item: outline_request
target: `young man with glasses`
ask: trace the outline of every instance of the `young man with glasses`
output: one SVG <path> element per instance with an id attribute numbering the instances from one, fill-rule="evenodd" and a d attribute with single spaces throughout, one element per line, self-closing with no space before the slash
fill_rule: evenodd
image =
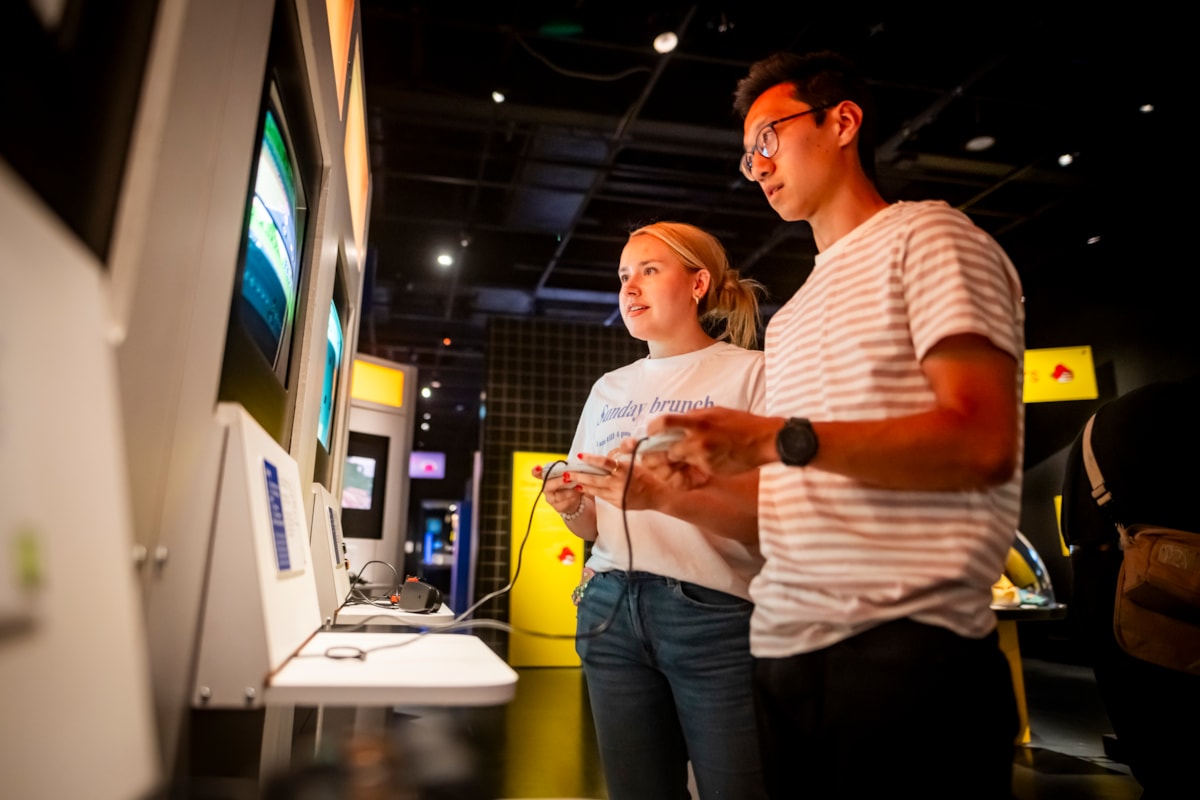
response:
<path id="1" fill-rule="evenodd" d="M 998 645 L 990 599 L 1018 523 L 1023 433 L 1021 394 L 1024 314 L 1019 276 L 999 246 L 963 214 L 940 201 L 887 203 L 873 184 L 872 111 L 865 83 L 845 59 L 825 53 L 806 56 L 779 54 L 755 64 L 737 88 L 735 107 L 745 119 L 742 170 L 784 220 L 809 222 L 819 253 L 804 286 L 773 316 L 766 333 L 767 416 L 719 408 L 661 417 L 649 432 L 681 427 L 689 435 L 646 461 L 685 485 L 761 467 L 758 501 L 764 568 L 751 585 L 756 701 L 772 797 L 869 798 L 916 778 L 923 797 L 1009 798 L 1017 719 L 1010 672 Z"/>

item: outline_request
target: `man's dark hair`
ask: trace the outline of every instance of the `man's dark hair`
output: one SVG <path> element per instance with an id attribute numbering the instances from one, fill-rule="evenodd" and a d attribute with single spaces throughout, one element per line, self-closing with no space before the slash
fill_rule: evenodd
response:
<path id="1" fill-rule="evenodd" d="M 828 51 L 805 54 L 782 52 L 773 54 L 753 64 L 747 75 L 738 82 L 734 95 L 734 109 L 743 120 L 753 103 L 766 91 L 778 85 L 786 83 L 793 85 L 795 98 L 814 107 L 834 105 L 844 100 L 853 101 L 863 109 L 863 119 L 858 135 L 858 152 L 864 172 L 873 183 L 876 179 L 874 149 L 875 109 L 870 89 L 854 63 L 840 54 Z M 816 125 L 824 124 L 825 116 L 823 111 L 814 113 Z"/>

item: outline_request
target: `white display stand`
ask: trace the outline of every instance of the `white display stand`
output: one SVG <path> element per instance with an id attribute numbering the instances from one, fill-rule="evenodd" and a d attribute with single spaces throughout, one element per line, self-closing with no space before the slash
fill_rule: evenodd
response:
<path id="1" fill-rule="evenodd" d="M 458 634 L 358 633 L 320 630 L 323 622 L 318 600 L 318 573 L 332 562 L 333 536 L 322 536 L 315 560 L 304 515 L 302 486 L 295 461 L 237 404 L 220 404 L 216 415 L 226 430 L 226 439 L 193 700 L 195 708 L 249 708 L 299 705 L 420 706 L 492 705 L 506 702 L 514 696 L 517 674 L 476 636 Z M 328 658 L 326 652 L 346 652 L 349 647 L 371 652 L 362 659 Z M 427 623 L 432 615 L 409 614 Z"/>
<path id="2" fill-rule="evenodd" d="M 348 551 L 342 533 L 340 503 L 322 484 L 314 484 L 312 488 L 310 520 L 312 520 L 310 543 L 314 564 L 314 574 L 317 588 L 320 617 L 323 623 L 332 623 L 338 608 L 346 599 L 350 591 Z"/>
<path id="3" fill-rule="evenodd" d="M 88 798 L 92 800 L 125 800 L 155 795 L 162 769 L 156 742 L 147 644 L 137 589 L 128 483 L 114 354 L 104 338 L 108 322 L 101 264 L 0 158 L 0 422 L 0 694 L 0 716 L 4 743 L 0 750 L 0 795 L 6 798 Z"/>
<path id="4" fill-rule="evenodd" d="M 196 675 L 192 696 L 193 705 L 204 708 L 240 708 L 259 707 L 265 676 L 280 667 L 322 623 L 304 510 L 304 491 L 295 461 L 238 404 L 219 404 L 216 417 L 226 429 L 226 437 Z"/>

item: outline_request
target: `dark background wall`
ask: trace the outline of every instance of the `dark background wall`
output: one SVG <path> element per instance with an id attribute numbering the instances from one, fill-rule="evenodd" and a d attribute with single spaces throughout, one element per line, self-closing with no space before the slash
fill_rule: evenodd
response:
<path id="1" fill-rule="evenodd" d="M 481 484 L 476 596 L 481 597 L 506 585 L 509 579 L 509 558 L 511 533 L 510 506 L 513 451 L 568 452 L 582 409 L 594 381 L 605 373 L 646 355 L 646 343 L 633 339 L 619 322 L 611 328 L 541 320 L 494 318 L 488 327 L 486 416 L 482 423 L 483 480 Z M 479 610 L 478 617 L 507 619 L 507 598 L 498 598 Z M 478 633 L 503 655 L 507 653 L 507 635 L 484 629 Z"/>

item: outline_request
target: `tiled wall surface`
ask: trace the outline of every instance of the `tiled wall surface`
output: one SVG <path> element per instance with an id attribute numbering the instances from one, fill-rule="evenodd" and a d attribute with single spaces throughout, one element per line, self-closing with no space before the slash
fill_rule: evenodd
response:
<path id="1" fill-rule="evenodd" d="M 487 348 L 486 414 L 482 432 L 483 474 L 480 489 L 479 543 L 477 554 L 475 597 L 480 598 L 507 585 L 509 575 L 510 499 L 512 456 L 513 451 L 568 451 L 583 407 L 593 382 L 602 374 L 647 355 L 646 343 L 631 338 L 621 322 L 607 328 L 544 320 L 493 318 L 489 324 Z M 479 628 L 476 632 L 503 657 L 507 656 L 507 633 Z M 507 600 L 499 597 L 476 612 L 476 618 L 507 619 Z"/>

